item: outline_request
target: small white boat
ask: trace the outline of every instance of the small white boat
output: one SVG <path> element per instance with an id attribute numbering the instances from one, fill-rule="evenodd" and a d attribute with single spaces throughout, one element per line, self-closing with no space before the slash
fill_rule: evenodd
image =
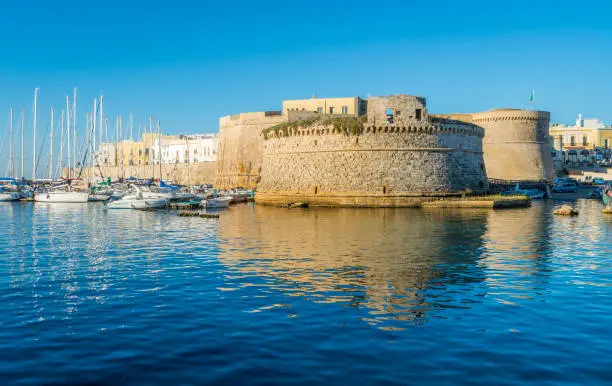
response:
<path id="1" fill-rule="evenodd" d="M 80 191 L 73 190 L 70 185 L 63 185 L 44 191 L 36 191 L 34 195 L 34 201 L 39 202 L 71 203 L 87 203 L 89 198 L 89 193 Z"/>
<path id="2" fill-rule="evenodd" d="M 136 209 L 140 210 L 155 209 L 162 209 L 166 207 L 168 203 L 168 200 L 164 198 L 152 197 L 144 194 L 140 187 L 132 185 L 136 192 L 125 195 L 120 199 L 107 204 L 107 209 Z"/>
<path id="3" fill-rule="evenodd" d="M 7 201 L 15 201 L 20 200 L 21 196 L 18 192 L 4 191 L 0 191 L 0 201 L 4 202 Z"/>
<path id="4" fill-rule="evenodd" d="M 229 196 L 219 196 L 221 197 L 212 198 L 204 200 L 201 202 L 201 206 L 207 208 L 224 208 L 229 206 L 233 199 L 233 197 Z"/>

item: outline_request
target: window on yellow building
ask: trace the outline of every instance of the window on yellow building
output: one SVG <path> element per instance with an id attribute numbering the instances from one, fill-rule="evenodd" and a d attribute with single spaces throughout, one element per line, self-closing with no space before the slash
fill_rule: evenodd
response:
<path id="1" fill-rule="evenodd" d="M 609 139 L 606 138 L 604 141 L 604 145 L 605 149 L 608 149 L 609 145 Z"/>
<path id="2" fill-rule="evenodd" d="M 587 144 L 587 137 L 585 136 L 583 136 L 583 146 L 586 146 Z"/>
<path id="3" fill-rule="evenodd" d="M 334 107 L 329 107 L 329 114 L 333 114 L 334 112 Z"/>
<path id="4" fill-rule="evenodd" d="M 323 113 L 324 112 L 322 107 L 318 107 L 317 109 L 317 113 Z"/>
<path id="5" fill-rule="evenodd" d="M 571 146 L 575 146 L 575 137 L 573 136 L 571 136 L 570 141 Z"/>
<path id="6" fill-rule="evenodd" d="M 348 106 L 342 106 L 341 110 L 342 114 L 348 114 Z"/>

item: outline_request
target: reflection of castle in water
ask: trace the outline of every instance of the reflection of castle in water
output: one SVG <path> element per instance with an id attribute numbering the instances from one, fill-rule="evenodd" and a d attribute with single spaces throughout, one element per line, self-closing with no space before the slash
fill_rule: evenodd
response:
<path id="1" fill-rule="evenodd" d="M 456 284 L 484 280 L 477 262 L 483 235 L 486 229 L 487 211 L 419 211 L 400 209 L 375 210 L 365 209 L 324 209 L 300 211 L 257 206 L 250 209 L 228 211 L 221 219 L 219 231 L 220 243 L 220 261 L 234 271 L 249 275 L 259 275 L 267 287 L 291 295 L 302 295 L 315 301 L 332 302 L 343 302 L 352 306 L 366 306 L 377 320 L 387 318 L 413 320 L 421 317 L 434 308 L 452 307 L 455 300 L 446 288 Z M 475 286 L 459 285 L 468 291 Z"/>

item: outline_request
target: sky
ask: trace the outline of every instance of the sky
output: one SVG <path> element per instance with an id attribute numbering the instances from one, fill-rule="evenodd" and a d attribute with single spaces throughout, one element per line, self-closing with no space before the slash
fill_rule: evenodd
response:
<path id="1" fill-rule="evenodd" d="M 405 0 L 312 0 L 308 2 L 278 1 L 175 1 L 109 0 L 102 2 L 75 0 L 29 0 L 4 2 L 0 18 L 0 176 L 7 170 L 9 108 L 26 110 L 26 177 L 31 175 L 33 134 L 32 109 L 34 89 L 39 87 L 37 143 L 40 170 L 47 169 L 50 106 L 59 112 L 74 87 L 78 87 L 77 116 L 80 131 L 84 132 L 84 118 L 97 96 L 104 94 L 105 113 L 112 123 L 116 116 L 133 114 L 135 126 L 153 116 L 167 133 L 216 133 L 220 116 L 251 111 L 280 110 L 282 100 L 321 97 L 384 95 L 400 93 L 426 96 L 429 113 L 470 112 L 503 107 L 532 108 L 551 111 L 552 122 L 573 123 L 578 113 L 612 123 L 612 112 L 609 108 L 612 60 L 612 1 L 481 1 L 431 0 L 418 2 Z M 532 89 L 537 97 L 534 106 L 528 105 Z M 20 138 L 16 139 L 15 156 L 20 157 Z"/>

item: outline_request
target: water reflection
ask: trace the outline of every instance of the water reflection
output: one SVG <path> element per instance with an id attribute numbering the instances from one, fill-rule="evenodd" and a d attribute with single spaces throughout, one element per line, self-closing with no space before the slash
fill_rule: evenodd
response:
<path id="1" fill-rule="evenodd" d="M 379 324 L 391 319 L 417 321 L 438 310 L 450 307 L 463 307 L 461 291 L 478 291 L 478 286 L 465 284 L 481 282 L 485 279 L 482 266 L 477 263 L 483 250 L 482 240 L 487 228 L 488 211 L 427 211 L 396 209 L 328 209 L 290 210 L 255 206 L 248 210 L 231 211 L 222 217 L 219 228 L 221 262 L 231 268 L 233 284 L 244 285 L 244 277 L 256 275 L 264 282 L 247 285 L 259 287 L 264 294 L 267 290 L 281 291 L 290 296 L 303 296 L 313 301 L 343 303 L 352 307 L 366 307 L 369 311 L 368 323 Z"/>

